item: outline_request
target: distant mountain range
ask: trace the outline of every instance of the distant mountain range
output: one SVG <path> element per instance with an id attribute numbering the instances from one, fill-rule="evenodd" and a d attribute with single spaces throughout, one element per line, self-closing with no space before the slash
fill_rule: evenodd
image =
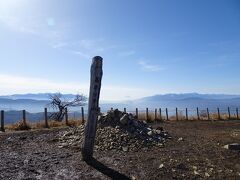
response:
<path id="1" fill-rule="evenodd" d="M 208 108 L 226 107 L 230 106 L 231 107 L 235 107 L 240 106 L 240 95 L 215 94 L 209 94 L 187 93 L 181 94 L 169 94 L 149 96 L 134 100 L 117 102 L 111 103 L 112 102 L 105 103 L 104 101 L 99 103 L 104 111 L 112 107 L 121 109 L 125 107 L 133 110 L 137 107 L 145 109 L 147 107 L 151 108 L 164 107 L 173 108 L 177 107 L 182 108 L 188 107 L 189 108 L 193 108 L 197 107 L 202 108 L 210 107 Z M 49 96 L 54 93 L 39 93 L 37 94 L 17 94 L 5 96 L 0 96 L 0 109 L 8 110 L 12 110 L 29 109 L 30 112 L 37 112 L 47 106 L 49 102 Z M 63 94 L 64 98 L 72 99 L 76 96 L 73 94 Z"/>
<path id="2" fill-rule="evenodd" d="M 240 110 L 240 95 L 214 94 L 209 94 L 187 93 L 181 94 L 170 94 L 149 96 L 134 100 L 118 102 L 110 103 L 100 102 L 101 111 L 105 112 L 111 108 L 117 108 L 123 111 L 123 108 L 127 108 L 128 111 L 135 111 L 136 106 L 140 109 L 138 111 L 145 110 L 148 106 L 149 110 L 153 110 L 156 108 L 169 108 L 169 113 L 173 112 L 176 107 L 183 110 L 187 107 L 191 111 L 195 111 L 197 106 L 200 109 L 205 109 L 208 107 L 210 111 L 216 111 L 217 108 L 220 108 L 221 110 L 226 112 L 229 106 L 234 112 L 237 106 Z M 44 107 L 48 107 L 49 97 L 52 93 L 40 93 L 38 94 L 17 94 L 5 96 L 0 96 L 0 110 L 11 111 L 17 114 L 15 111 L 23 110 L 24 109 L 30 113 L 34 113 L 43 112 Z M 70 99 L 74 98 L 76 96 L 73 94 L 64 94 L 64 97 Z M 80 111 L 79 107 L 71 109 L 71 111 Z M 85 112 L 87 112 L 87 106 L 85 106 Z M 13 114 L 10 119 L 13 120 Z M 22 116 L 19 116 L 14 118 L 16 119 Z"/>

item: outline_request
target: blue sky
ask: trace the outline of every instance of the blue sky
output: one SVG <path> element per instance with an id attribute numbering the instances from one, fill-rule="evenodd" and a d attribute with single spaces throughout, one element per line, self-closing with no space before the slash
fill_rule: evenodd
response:
<path id="1" fill-rule="evenodd" d="M 148 0 L 123 0 L 119 1 L 107 0 L 0 0 L 0 94 L 47 92 L 80 93 L 88 94 L 89 80 L 89 70 L 91 63 L 91 58 L 96 55 L 102 56 L 104 60 L 104 72 L 101 96 L 101 100 L 118 100 L 133 99 L 149 95 L 169 93 L 183 93 L 188 92 L 240 94 L 240 73 L 239 69 L 240 61 L 240 1 L 236 0 Z"/>

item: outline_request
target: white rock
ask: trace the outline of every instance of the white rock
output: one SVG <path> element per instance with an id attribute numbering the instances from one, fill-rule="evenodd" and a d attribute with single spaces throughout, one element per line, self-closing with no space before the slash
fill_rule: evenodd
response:
<path id="1" fill-rule="evenodd" d="M 147 134 L 150 136 L 154 135 L 153 134 L 152 130 L 151 132 L 150 130 Z"/>
<path id="2" fill-rule="evenodd" d="M 210 173 L 209 175 L 206 171 L 205 174 L 205 176 L 208 177 L 210 177 Z"/>
<path id="3" fill-rule="evenodd" d="M 179 141 L 183 141 L 183 138 L 181 137 L 177 140 Z"/>
<path id="4" fill-rule="evenodd" d="M 159 165 L 159 169 L 161 169 L 165 166 L 162 164 L 161 164 Z"/>

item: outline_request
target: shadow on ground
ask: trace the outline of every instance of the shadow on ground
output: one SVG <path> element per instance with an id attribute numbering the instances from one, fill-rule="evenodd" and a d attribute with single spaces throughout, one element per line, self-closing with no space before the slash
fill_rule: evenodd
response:
<path id="1" fill-rule="evenodd" d="M 109 177 L 115 180 L 115 179 L 118 180 L 118 179 L 121 180 L 130 180 L 130 178 L 125 175 L 118 172 L 113 169 L 110 168 L 105 165 L 94 158 L 92 158 L 88 160 L 87 159 L 86 163 L 100 172 Z"/>

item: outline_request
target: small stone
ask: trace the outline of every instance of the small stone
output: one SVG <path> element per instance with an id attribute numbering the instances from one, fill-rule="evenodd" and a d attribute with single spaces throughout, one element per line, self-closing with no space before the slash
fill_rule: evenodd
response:
<path id="1" fill-rule="evenodd" d="M 161 164 L 159 165 L 159 169 L 161 169 L 165 166 L 162 164 Z"/>
<path id="2" fill-rule="evenodd" d="M 122 146 L 122 150 L 125 152 L 129 151 L 128 150 L 128 147 L 124 146 L 123 148 Z"/>
<path id="3" fill-rule="evenodd" d="M 199 175 L 199 173 L 195 170 L 194 169 L 194 174 L 197 175 Z"/>
<path id="4" fill-rule="evenodd" d="M 126 125 L 127 124 L 129 119 L 128 114 L 124 114 L 120 119 L 120 123 L 124 125 Z"/>
<path id="5" fill-rule="evenodd" d="M 150 130 L 147 134 L 150 136 L 154 135 L 153 134 L 152 130 L 151 132 Z"/>
<path id="6" fill-rule="evenodd" d="M 210 177 L 210 173 L 209 175 L 206 171 L 205 174 L 205 176 L 208 177 Z"/>
<path id="7" fill-rule="evenodd" d="M 183 141 L 183 138 L 181 137 L 177 140 L 179 141 Z"/>
<path id="8" fill-rule="evenodd" d="M 197 170 L 197 166 L 193 166 L 191 167 L 195 170 Z"/>
<path id="9" fill-rule="evenodd" d="M 131 180 L 136 180 L 136 177 L 135 176 L 131 176 Z"/>

